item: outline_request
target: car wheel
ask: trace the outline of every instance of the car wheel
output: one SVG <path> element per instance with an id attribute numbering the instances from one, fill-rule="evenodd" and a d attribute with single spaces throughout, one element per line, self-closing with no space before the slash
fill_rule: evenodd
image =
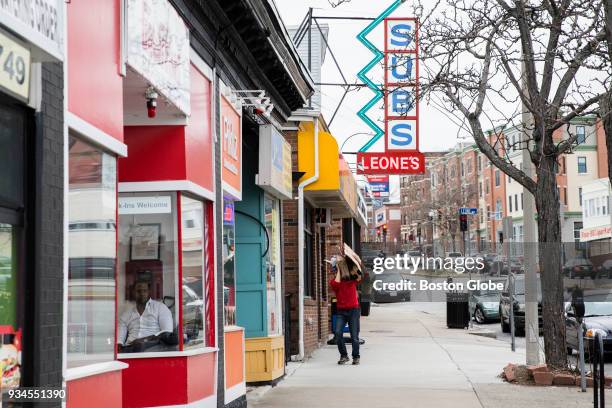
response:
<path id="1" fill-rule="evenodd" d="M 486 321 L 486 319 L 482 310 L 479 306 L 475 310 L 474 314 L 474 318 L 477 323 L 480 324 L 484 324 Z"/>
<path id="2" fill-rule="evenodd" d="M 500 310 L 500 314 L 501 328 L 503 333 L 509 333 L 510 331 L 510 326 L 509 324 L 504 322 L 504 320 L 503 316 Z"/>

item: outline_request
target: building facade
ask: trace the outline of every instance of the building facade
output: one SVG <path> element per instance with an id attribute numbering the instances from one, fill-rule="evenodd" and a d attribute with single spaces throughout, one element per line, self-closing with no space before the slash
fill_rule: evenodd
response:
<path id="1" fill-rule="evenodd" d="M 497 253 L 501 251 L 500 240 L 509 238 L 516 242 L 523 242 L 523 186 L 495 167 L 475 146 L 460 143 L 450 151 L 428 159 L 426 176 L 401 176 L 402 228 L 403 239 L 414 237 L 417 226 L 432 224 L 432 244 L 434 254 L 457 250 L 466 253 Z M 559 161 L 557 177 L 561 210 L 562 242 L 575 244 L 580 242 L 581 231 L 584 227 L 584 195 L 586 187 L 607 174 L 607 156 L 603 126 L 594 118 L 584 117 L 573 120 L 569 126 L 558 130 L 554 135 L 557 141 L 576 135 L 577 140 L 572 152 L 562 156 Z M 509 159 L 517 168 L 522 165 L 521 132 L 518 127 L 487 131 L 487 138 L 500 156 Z M 477 216 L 469 216 L 465 244 L 458 226 L 458 211 L 460 207 L 477 208 Z M 566 245 L 565 260 L 580 254 L 579 245 Z M 502 221 L 506 217 L 512 217 L 512 231 L 504 236 Z M 523 249 L 519 246 L 511 246 L 514 256 L 521 256 Z M 424 202 L 432 202 L 427 209 L 421 208 Z M 429 178 L 429 184 L 423 184 L 423 178 Z"/>

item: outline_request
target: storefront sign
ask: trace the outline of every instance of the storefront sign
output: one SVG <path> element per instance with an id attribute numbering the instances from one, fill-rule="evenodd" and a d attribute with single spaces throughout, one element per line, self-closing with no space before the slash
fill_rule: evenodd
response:
<path id="1" fill-rule="evenodd" d="M 580 241 L 585 242 L 603 239 L 612 238 L 612 226 L 603 226 L 601 227 L 589 228 L 585 228 L 580 231 Z"/>
<path id="2" fill-rule="evenodd" d="M 233 225 L 234 223 L 235 216 L 234 209 L 234 203 L 231 201 L 224 201 L 223 221 L 224 225 Z"/>
<path id="3" fill-rule="evenodd" d="M 43 53 L 48 54 L 59 61 L 63 60 L 62 41 L 62 36 L 63 28 L 62 21 L 64 2 L 63 0 L 0 0 L 0 23 L 15 32 L 34 45 Z"/>
<path id="4" fill-rule="evenodd" d="M 242 188 L 242 172 L 241 167 L 242 149 L 241 116 L 234 108 L 226 98 L 222 96 L 221 101 L 221 132 L 222 154 L 222 177 L 224 190 L 231 195 L 235 199 L 240 200 Z"/>
<path id="5" fill-rule="evenodd" d="M 357 185 L 353 174 L 347 162 L 341 157 L 339 162 L 340 190 L 345 200 L 348 204 L 350 208 L 355 216 L 358 214 L 358 208 Z"/>
<path id="6" fill-rule="evenodd" d="M 387 220 L 386 215 L 386 211 L 384 207 L 383 207 L 376 210 L 375 215 L 375 226 L 378 227 L 382 226 L 382 225 L 386 224 Z"/>
<path id="7" fill-rule="evenodd" d="M 403 19 L 387 18 L 385 22 L 385 89 L 389 89 L 385 101 L 385 119 L 386 150 L 410 151 L 418 150 L 418 118 L 419 114 L 418 107 L 418 47 L 417 24 L 416 19 L 410 18 Z"/>
<path id="8" fill-rule="evenodd" d="M 359 152 L 357 156 L 357 174 L 422 174 L 425 170 L 425 159 L 423 154 L 419 152 L 397 152 L 389 151 L 384 153 L 365 153 Z"/>
<path id="9" fill-rule="evenodd" d="M 29 97 L 30 69 L 30 51 L 18 42 L 0 31 L 0 86 L 19 97 L 23 98 L 27 101 Z"/>
<path id="10" fill-rule="evenodd" d="M 280 199 L 292 199 L 292 178 L 291 145 L 284 138 L 280 132 L 272 125 L 260 126 L 259 135 L 259 173 L 256 177 L 256 184 L 276 197 Z"/>
<path id="11" fill-rule="evenodd" d="M 189 32 L 185 24 L 169 1 L 165 0 L 152 1 L 146 0 L 128 0 L 127 11 L 128 18 L 127 51 L 127 64 L 141 75 L 169 101 L 186 115 L 190 115 L 190 55 Z"/>
<path id="12" fill-rule="evenodd" d="M 154 196 L 150 197 L 119 197 L 118 202 L 118 211 L 120 215 L 135 214 L 149 214 L 172 213 L 172 206 L 171 197 L 167 196 L 163 196 L 157 197 Z"/>
<path id="13" fill-rule="evenodd" d="M 372 166 L 361 166 L 358 174 L 421 174 L 425 171 L 423 155 L 419 157 L 417 166 L 406 164 L 414 159 L 413 153 L 419 150 L 419 101 L 418 89 L 419 85 L 418 46 L 418 21 L 414 18 L 390 18 L 389 16 L 404 0 L 397 0 L 373 21 L 358 35 L 358 39 L 375 54 L 375 58 L 363 69 L 359 72 L 358 77 L 377 94 L 358 114 L 374 132 L 374 136 L 359 151 L 365 154 L 384 134 L 385 138 L 385 153 L 381 160 L 387 169 L 378 169 L 378 163 L 372 163 Z M 382 99 L 385 111 L 384 130 L 368 117 L 366 113 Z M 384 20 L 384 50 L 380 50 L 365 37 Z M 384 86 L 376 85 L 366 74 L 384 58 Z M 406 159 L 396 164 L 387 162 L 401 158 Z M 370 158 L 376 161 L 379 154 Z"/>
<path id="14" fill-rule="evenodd" d="M 389 197 L 389 175 L 371 175 L 366 177 L 372 193 L 374 197 Z"/>

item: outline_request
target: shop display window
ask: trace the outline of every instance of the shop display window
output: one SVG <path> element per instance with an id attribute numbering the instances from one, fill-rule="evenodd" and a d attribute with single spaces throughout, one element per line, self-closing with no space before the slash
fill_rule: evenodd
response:
<path id="1" fill-rule="evenodd" d="M 19 387 L 21 376 L 21 325 L 18 320 L 18 263 L 17 236 L 18 228 L 12 225 L 0 223 L 0 337 L 2 341 L 0 345 L 0 352 L 1 382 L 0 389 L 4 390 Z"/>
<path id="2" fill-rule="evenodd" d="M 69 149 L 69 190 L 68 194 L 69 218 L 68 244 L 69 248 L 68 291 L 68 367 L 75 367 L 114 359 L 116 280 L 116 194 L 117 178 L 116 158 L 98 148 L 71 135 Z"/>
<path id="3" fill-rule="evenodd" d="M 185 349 L 204 345 L 205 281 L 207 237 L 207 229 L 204 203 L 184 195 L 181 197 L 182 247 L 182 310 L 185 344 Z"/>
<path id="4" fill-rule="evenodd" d="M 223 240 L 222 244 L 223 258 L 223 277 L 224 285 L 223 289 L 224 297 L 224 322 L 225 326 L 236 325 L 236 304 L 235 281 L 235 223 L 234 202 L 226 199 L 224 200 L 223 223 Z"/>
<path id="5" fill-rule="evenodd" d="M 184 194 L 173 192 L 121 193 L 119 199 L 119 270 L 118 329 L 117 340 L 119 353 L 174 351 L 206 346 L 211 341 L 206 339 L 207 293 L 211 290 L 206 283 L 214 284 L 213 278 L 208 279 L 210 238 L 211 231 L 207 224 L 208 204 Z"/>
<path id="6" fill-rule="evenodd" d="M 281 311 L 280 306 L 281 286 L 281 278 L 280 274 L 281 268 L 281 248 L 279 200 L 266 195 L 264 201 L 265 219 L 265 223 L 268 239 L 268 250 L 266 253 L 266 274 L 267 296 L 267 313 L 268 335 L 277 335 L 281 333 Z"/>
<path id="7" fill-rule="evenodd" d="M 173 192 L 165 193 L 121 193 L 119 199 L 118 294 L 118 316 L 117 339 L 119 353 L 169 351 L 178 350 L 180 339 L 178 327 L 179 297 L 177 282 L 179 257 L 178 248 L 177 205 L 177 193 Z"/>

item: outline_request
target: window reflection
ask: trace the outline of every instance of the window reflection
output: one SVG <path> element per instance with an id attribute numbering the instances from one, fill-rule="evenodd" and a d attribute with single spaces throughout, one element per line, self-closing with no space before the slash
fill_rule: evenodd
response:
<path id="1" fill-rule="evenodd" d="M 236 324 L 235 281 L 235 227 L 234 222 L 235 218 L 234 209 L 234 204 L 232 201 L 224 200 L 223 229 L 223 240 L 222 244 L 223 258 L 223 275 L 224 285 L 223 289 L 224 297 L 224 324 L 227 326 Z"/>
<path id="2" fill-rule="evenodd" d="M 68 328 L 68 366 L 73 367 L 114 359 L 115 314 L 116 216 L 116 158 L 77 138 L 71 136 L 69 150 L 69 237 Z"/>
<path id="3" fill-rule="evenodd" d="M 118 327 L 117 340 L 119 352 L 123 353 L 136 352 L 152 352 L 177 350 L 179 342 L 178 319 L 178 293 L 176 289 L 176 274 L 178 267 L 178 255 L 176 193 L 122 193 L 119 198 L 119 244 L 118 249 L 119 263 L 118 284 L 120 289 L 118 303 Z"/>
<path id="4" fill-rule="evenodd" d="M 202 345 L 204 337 L 203 317 L 204 313 L 203 279 L 205 264 L 205 255 L 206 242 L 204 233 L 205 229 L 204 206 L 201 202 L 182 195 L 181 200 L 182 240 L 182 263 L 183 283 L 182 288 L 183 302 L 183 330 L 186 348 Z"/>
<path id="5" fill-rule="evenodd" d="M 16 232 L 16 228 L 11 225 L 0 223 L 0 340 L 0 345 L 1 389 L 17 388 L 20 384 L 21 372 L 21 332 L 17 316 L 17 279 Z"/>

